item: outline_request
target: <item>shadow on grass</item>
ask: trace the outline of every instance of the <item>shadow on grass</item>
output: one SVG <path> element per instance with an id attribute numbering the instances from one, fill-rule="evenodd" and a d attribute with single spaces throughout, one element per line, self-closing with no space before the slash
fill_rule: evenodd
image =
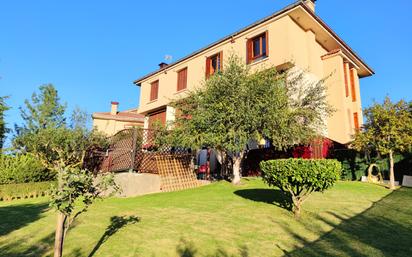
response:
<path id="1" fill-rule="evenodd" d="M 100 239 L 88 256 L 90 257 L 94 256 L 94 255 L 97 251 L 110 237 L 116 233 L 121 229 L 130 224 L 134 224 L 140 221 L 140 218 L 135 216 L 127 216 L 129 217 L 123 216 L 114 216 L 110 218 L 110 223 L 108 227 L 106 228 L 105 232 L 101 237 Z"/>
<path id="2" fill-rule="evenodd" d="M 368 209 L 355 217 L 348 219 L 332 212 L 326 213 L 336 219 L 343 221 L 337 226 L 325 217 L 317 216 L 318 219 L 327 224 L 336 227 L 331 231 L 321 236 L 317 241 L 311 242 L 301 236 L 284 224 L 278 224 L 304 246 L 301 248 L 288 252 L 283 249 L 284 256 L 387 256 L 412 256 L 412 209 L 410 204 L 412 201 L 412 189 L 401 188 L 375 203 Z M 322 233 L 311 226 L 307 224 L 306 228 L 317 234 Z"/>
<path id="3" fill-rule="evenodd" d="M 0 207 L 0 236 L 4 236 L 13 231 L 21 228 L 41 218 L 43 213 L 48 210 L 48 203 L 43 203 L 41 204 L 27 204 L 6 206 Z"/>
<path id="4" fill-rule="evenodd" d="M 176 248 L 176 251 L 179 257 L 195 257 L 199 256 L 210 257 L 248 257 L 249 255 L 249 251 L 247 247 L 245 246 L 240 246 L 238 249 L 238 253 L 236 254 L 230 254 L 224 249 L 220 247 L 216 249 L 214 253 L 206 255 L 202 254 L 203 255 L 198 255 L 198 250 L 197 248 L 192 241 L 189 241 L 183 238 L 182 237 L 179 244 Z"/>
<path id="5" fill-rule="evenodd" d="M 20 247 L 25 244 L 28 239 L 22 239 L 16 240 L 0 247 L 0 257 L 11 257 L 34 256 L 44 256 L 48 252 L 52 250 L 54 239 L 54 232 L 52 232 L 28 248 L 24 250 Z"/>
<path id="6" fill-rule="evenodd" d="M 292 202 L 291 198 L 282 193 L 279 189 L 246 189 L 242 190 L 238 190 L 233 193 L 243 198 L 257 202 L 261 202 L 275 205 L 290 211 L 292 210 Z"/>

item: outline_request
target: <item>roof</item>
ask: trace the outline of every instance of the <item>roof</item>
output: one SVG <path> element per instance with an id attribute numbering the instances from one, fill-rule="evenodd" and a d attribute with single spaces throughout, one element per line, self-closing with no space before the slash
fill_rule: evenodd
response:
<path id="1" fill-rule="evenodd" d="M 144 115 L 136 113 L 137 112 L 131 112 L 131 110 L 120 112 L 119 112 L 115 115 L 113 115 L 109 112 L 97 112 L 93 113 L 92 118 L 95 119 L 113 120 L 120 121 L 143 123 L 144 121 Z M 134 111 L 136 111 L 136 109 L 131 109 Z"/>
<path id="2" fill-rule="evenodd" d="M 133 83 L 139 86 L 141 81 L 163 71 L 172 67 L 208 49 L 232 38 L 256 26 L 290 11 L 295 8 L 299 6 L 303 8 L 318 22 L 340 43 L 356 58 L 368 69 L 372 75 L 375 72 L 361 59 L 359 55 L 346 44 L 328 25 L 307 6 L 304 2 L 301 0 L 289 5 L 282 9 L 252 24 L 237 31 L 198 50 L 170 64 L 163 68 L 158 69 L 135 80 Z"/>

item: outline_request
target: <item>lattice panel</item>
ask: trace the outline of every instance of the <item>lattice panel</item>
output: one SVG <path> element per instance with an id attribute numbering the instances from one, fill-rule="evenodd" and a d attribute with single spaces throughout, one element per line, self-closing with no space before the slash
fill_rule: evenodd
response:
<path id="1" fill-rule="evenodd" d="M 200 185 L 193 170 L 190 168 L 191 155 L 185 154 L 180 155 L 178 154 L 174 154 L 172 155 L 158 155 L 155 157 L 159 174 L 161 178 L 161 187 L 162 191 L 167 192 L 180 190 L 198 187 Z"/>

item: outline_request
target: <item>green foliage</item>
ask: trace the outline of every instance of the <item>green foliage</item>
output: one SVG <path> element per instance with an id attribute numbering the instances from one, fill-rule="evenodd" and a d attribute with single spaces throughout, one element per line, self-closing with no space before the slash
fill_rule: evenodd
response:
<path id="1" fill-rule="evenodd" d="M 272 160 L 261 162 L 260 165 L 262 172 L 262 178 L 268 185 L 277 187 L 286 194 L 291 197 L 293 204 L 293 209 L 296 216 L 299 217 L 301 205 L 312 192 L 323 192 L 331 187 L 339 180 L 342 167 L 341 163 L 336 160 L 316 160 L 292 159 L 286 159 Z"/>
<path id="2" fill-rule="evenodd" d="M 7 129 L 6 124 L 4 117 L 5 117 L 4 113 L 8 110 L 10 109 L 7 105 L 5 101 L 8 97 L 0 97 L 0 153 L 1 151 L 4 143 L 5 135 L 9 130 Z"/>
<path id="3" fill-rule="evenodd" d="M 65 126 L 61 127 L 49 127 L 35 132 L 31 132 L 24 135 L 25 147 L 26 151 L 37 157 L 44 165 L 50 169 L 58 171 L 60 169 L 66 167 L 82 167 L 86 155 L 89 150 L 100 147 L 103 148 L 108 145 L 107 138 L 103 135 L 94 130 L 89 130 L 85 128 L 78 127 L 74 128 Z"/>
<path id="4" fill-rule="evenodd" d="M 54 186 L 51 191 L 51 201 L 50 206 L 54 208 L 67 216 L 71 216 L 76 206 L 77 200 L 81 200 L 83 203 L 82 207 L 78 213 L 81 213 L 87 210 L 94 200 L 100 197 L 101 193 L 107 190 L 111 187 L 115 186 L 113 175 L 106 175 L 102 176 L 96 181 L 92 173 L 86 170 L 78 168 L 68 168 L 59 172 L 58 177 L 58 185 Z M 117 186 L 114 190 L 117 191 Z"/>
<path id="5" fill-rule="evenodd" d="M 358 150 L 375 151 L 382 155 L 387 155 L 391 152 L 404 152 L 410 150 L 412 146 L 412 114 L 410 110 L 409 104 L 402 100 L 393 104 L 388 96 L 381 105 L 376 103 L 370 107 L 365 109 L 364 113 L 366 120 L 363 130 L 356 134 L 355 139 L 353 143 L 353 147 Z"/>
<path id="6" fill-rule="evenodd" d="M 390 167 L 389 177 L 390 179 L 390 188 L 395 189 L 394 154 L 397 153 L 409 152 L 412 147 L 412 115 L 410 107 L 411 105 L 402 100 L 396 103 L 392 103 L 389 97 L 386 97 L 382 105 L 377 103 L 364 110 L 366 118 L 366 122 L 362 130 L 357 132 L 353 144 L 354 149 L 361 151 L 362 150 L 368 153 L 375 151 L 380 155 L 389 157 Z"/>
<path id="7" fill-rule="evenodd" d="M 48 195 L 51 187 L 55 182 L 30 182 L 32 183 L 14 184 L 10 184 L 0 185 L 0 200 L 4 201 L 8 201 L 16 199 L 31 198 L 37 197 L 44 196 Z"/>
<path id="8" fill-rule="evenodd" d="M 25 99 L 25 108 L 20 107 L 21 116 L 24 122 L 23 126 L 16 126 L 16 131 L 17 135 L 14 139 L 13 143 L 16 148 L 24 148 L 26 145 L 27 135 L 42 129 L 65 126 L 66 122 L 65 116 L 66 104 L 60 104 L 60 98 L 56 89 L 52 84 L 39 86 L 40 94 L 32 93 L 31 100 Z"/>
<path id="9" fill-rule="evenodd" d="M 55 173 L 45 168 L 41 161 L 34 157 L 30 155 L 19 154 L 14 156 L 12 155 L 0 155 L 0 184 L 11 184 L 20 183 L 35 182 L 48 181 L 54 179 Z"/>
<path id="10" fill-rule="evenodd" d="M 278 150 L 284 150 L 297 143 L 303 143 L 317 135 L 322 127 L 324 118 L 331 110 L 326 101 L 325 88 L 322 81 L 318 82 L 312 82 L 306 79 L 303 72 L 291 71 L 280 74 L 273 67 L 251 72 L 241 59 L 232 55 L 222 71 L 215 74 L 208 79 L 197 89 L 188 93 L 185 97 L 172 103 L 178 114 L 174 123 L 168 125 L 173 127 L 171 139 L 172 144 L 197 149 L 204 145 L 208 145 L 228 155 L 235 153 L 234 166 L 240 166 L 239 158 L 242 159 L 245 147 L 248 141 L 252 139 L 258 140 L 263 137 L 269 139 Z"/>
<path id="11" fill-rule="evenodd" d="M 322 115 L 329 113 L 331 108 L 326 104 L 323 82 L 312 83 L 305 80 L 303 72 L 293 72 L 280 74 L 272 67 L 251 73 L 248 68 L 237 56 L 231 56 L 222 72 L 218 73 L 206 80 L 201 87 L 189 93 L 185 98 L 176 101 L 172 104 L 180 113 L 173 124 L 175 135 L 181 145 L 189 147 L 198 148 L 205 144 L 231 152 L 241 152 L 250 139 L 268 138 L 277 149 L 282 150 L 286 149 L 295 143 L 309 140 L 318 133 L 317 127 L 322 124 Z"/>
<path id="12" fill-rule="evenodd" d="M 365 155 L 355 150 L 351 149 L 345 149 L 341 150 L 335 151 L 333 157 L 342 163 L 342 169 L 341 178 L 342 180 L 353 181 L 357 181 L 361 180 L 361 177 L 367 175 L 367 170 L 371 162 Z"/>

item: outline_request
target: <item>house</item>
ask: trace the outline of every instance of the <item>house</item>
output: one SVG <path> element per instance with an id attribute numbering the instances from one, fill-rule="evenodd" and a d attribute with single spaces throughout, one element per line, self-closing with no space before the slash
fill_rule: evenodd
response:
<path id="1" fill-rule="evenodd" d="M 111 102 L 111 112 L 96 112 L 92 114 L 93 123 L 93 127 L 102 132 L 110 136 L 111 136 L 122 130 L 129 128 L 136 127 L 144 127 L 144 115 L 138 113 L 138 109 L 137 108 L 119 112 L 118 109 L 119 102 Z"/>
<path id="2" fill-rule="evenodd" d="M 315 12 L 316 0 L 302 0 L 290 5 L 279 11 L 254 23 L 170 64 L 161 63 L 158 69 L 134 81 L 134 84 L 140 87 L 140 106 L 138 112 L 144 116 L 144 127 L 148 128 L 156 120 L 160 120 L 163 124 L 174 120 L 175 111 L 169 104 L 172 99 L 184 96 L 187 91 L 199 86 L 199 82 L 221 69 L 232 51 L 245 60 L 252 70 L 264 66 L 274 66 L 280 69 L 292 67 L 307 71 L 310 76 L 318 80 L 328 77 L 326 81 L 328 102 L 333 106 L 336 111 L 331 117 L 327 118 L 325 136 L 331 140 L 340 144 L 346 144 L 350 142 L 353 134 L 363 123 L 360 93 L 360 78 L 371 76 L 374 72 L 357 53 L 336 34 Z"/>

